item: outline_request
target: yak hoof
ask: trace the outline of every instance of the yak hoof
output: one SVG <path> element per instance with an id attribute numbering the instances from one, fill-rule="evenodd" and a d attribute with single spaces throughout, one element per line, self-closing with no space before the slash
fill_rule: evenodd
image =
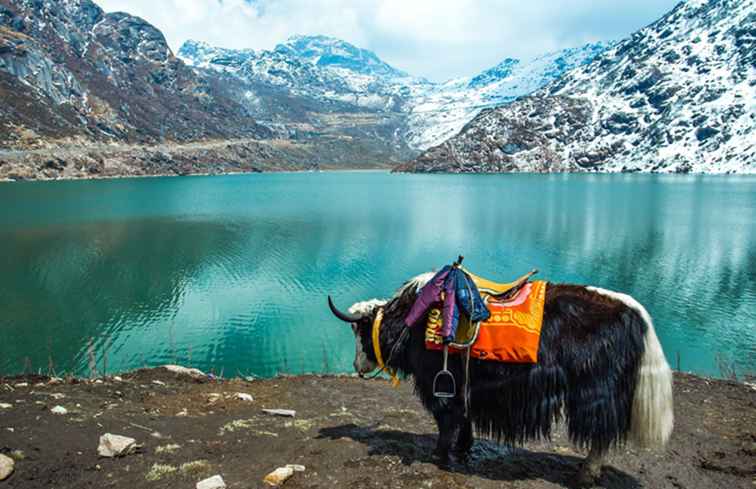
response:
<path id="1" fill-rule="evenodd" d="M 596 469 L 591 467 L 587 464 L 583 464 L 578 471 L 572 482 L 571 486 L 575 488 L 588 488 L 597 487 L 601 475 L 601 471 L 600 467 Z"/>
<path id="2" fill-rule="evenodd" d="M 452 462 L 448 448 L 447 450 L 438 449 L 438 448 L 433 451 L 433 455 L 439 468 L 448 469 L 452 466 Z"/>

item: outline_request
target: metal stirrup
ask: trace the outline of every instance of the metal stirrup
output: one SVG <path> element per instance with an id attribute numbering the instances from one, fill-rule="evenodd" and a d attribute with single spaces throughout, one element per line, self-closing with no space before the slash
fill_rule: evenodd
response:
<path id="1" fill-rule="evenodd" d="M 453 374 L 448 369 L 448 346 L 446 343 L 443 347 L 443 369 L 438 372 L 434 378 L 433 385 L 433 395 L 438 398 L 454 398 L 456 395 L 456 383 Z M 448 382 L 451 387 L 451 390 L 439 390 L 439 381 L 445 379 L 448 378 Z"/>

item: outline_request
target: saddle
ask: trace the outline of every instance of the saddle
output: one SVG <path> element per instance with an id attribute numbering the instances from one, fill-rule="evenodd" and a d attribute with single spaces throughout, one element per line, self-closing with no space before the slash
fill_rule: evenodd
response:
<path id="1" fill-rule="evenodd" d="M 472 351 L 473 357 L 497 361 L 535 363 L 537 356 L 538 343 L 545 296 L 546 282 L 540 281 L 530 282 L 530 278 L 537 273 L 535 269 L 511 282 L 499 283 L 475 275 L 463 269 L 473 281 L 483 297 L 491 314 L 490 318 L 482 323 L 470 321 L 467 316 L 460 316 L 459 323 L 454 340 L 448 344 L 453 352 Z M 443 342 L 439 333 L 442 322 L 441 307 L 433 307 L 429 311 L 426 327 L 426 349 L 441 349 Z"/>
<path id="2" fill-rule="evenodd" d="M 480 292 L 484 295 L 494 296 L 499 301 L 505 301 L 514 296 L 521 287 L 534 275 L 538 273 L 537 268 L 511 282 L 505 283 L 498 283 L 478 276 L 472 273 L 463 267 L 461 268 L 473 281 Z"/>

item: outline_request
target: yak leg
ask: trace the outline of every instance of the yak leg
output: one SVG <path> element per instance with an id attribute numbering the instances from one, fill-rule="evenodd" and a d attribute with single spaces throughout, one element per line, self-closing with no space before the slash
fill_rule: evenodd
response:
<path id="1" fill-rule="evenodd" d="M 575 481 L 575 485 L 579 487 L 593 486 L 597 482 L 600 477 L 605 454 L 605 451 L 594 448 L 591 448 L 588 455 L 578 471 Z"/>
<path id="2" fill-rule="evenodd" d="M 459 433 L 455 448 L 456 452 L 465 458 L 470 451 L 474 442 L 472 423 L 469 419 L 464 419 Z"/>
<path id="3" fill-rule="evenodd" d="M 435 452 L 439 459 L 440 465 L 448 465 L 450 461 L 450 451 L 459 437 L 460 433 L 464 431 L 464 426 L 465 421 L 463 408 L 455 403 L 445 403 L 432 411 L 437 424 L 439 432 L 439 436 Z"/>

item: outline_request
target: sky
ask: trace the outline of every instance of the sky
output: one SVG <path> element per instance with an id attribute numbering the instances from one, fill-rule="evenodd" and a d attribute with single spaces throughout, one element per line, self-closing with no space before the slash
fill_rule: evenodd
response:
<path id="1" fill-rule="evenodd" d="M 527 59 L 544 53 L 603 40 L 618 40 L 659 18 L 677 4 L 679 0 L 95 0 L 105 11 L 124 11 L 143 18 L 162 30 L 174 53 L 186 39 L 205 41 L 218 47 L 268 49 L 296 34 L 321 34 L 336 37 L 373 51 L 386 62 L 413 75 L 439 81 L 462 76 L 472 76 L 508 57 Z"/>

